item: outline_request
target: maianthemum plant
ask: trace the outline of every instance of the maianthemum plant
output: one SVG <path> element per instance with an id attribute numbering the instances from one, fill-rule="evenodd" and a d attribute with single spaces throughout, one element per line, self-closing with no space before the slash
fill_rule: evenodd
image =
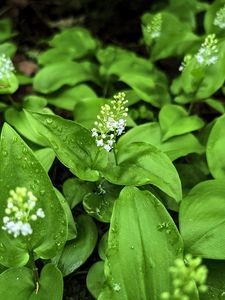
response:
<path id="1" fill-rule="evenodd" d="M 172 1 L 144 14 L 141 21 L 143 36 L 140 43 L 146 50 L 145 56 L 111 45 L 105 46 L 82 27 L 67 28 L 56 34 L 49 40 L 46 49 L 35 57 L 40 68 L 34 77 L 26 77 L 18 72 L 12 62 L 17 47 L 9 41 L 14 35 L 10 21 L 5 19 L 0 22 L 0 92 L 1 96 L 0 109 L 3 119 L 0 146 L 0 299 L 11 300 L 52 299 L 63 300 L 63 278 L 75 273 L 91 256 L 93 265 L 87 268 L 86 286 L 95 300 L 155 300 L 166 299 L 189 300 L 208 300 L 225 298 L 225 184 L 225 162 L 224 153 L 225 139 L 224 92 L 225 70 L 225 1 L 217 0 L 210 4 L 195 0 L 185 1 Z M 54 164 L 64 165 L 70 175 L 61 186 L 55 186 L 50 170 Z M 20 95 L 17 90 L 27 84 L 32 85 L 32 94 Z M 164 61 L 173 64 L 172 70 L 164 68 Z M 210 119 L 204 115 L 205 107 L 210 113 Z M 71 117 L 66 119 L 65 110 Z M 99 254 L 92 254 L 95 248 Z"/>

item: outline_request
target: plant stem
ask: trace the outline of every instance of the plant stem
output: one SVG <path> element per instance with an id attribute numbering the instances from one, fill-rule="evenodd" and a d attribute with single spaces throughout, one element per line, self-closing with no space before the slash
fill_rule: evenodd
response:
<path id="1" fill-rule="evenodd" d="M 116 145 L 117 144 L 114 144 L 113 151 L 114 156 L 116 165 L 118 166 L 117 154 Z"/>
<path id="2" fill-rule="evenodd" d="M 35 283 L 35 293 L 38 294 L 39 288 L 40 287 L 39 284 L 39 279 L 38 268 L 37 268 L 35 263 L 33 251 L 31 249 L 30 254 L 30 264 L 34 275 Z"/>

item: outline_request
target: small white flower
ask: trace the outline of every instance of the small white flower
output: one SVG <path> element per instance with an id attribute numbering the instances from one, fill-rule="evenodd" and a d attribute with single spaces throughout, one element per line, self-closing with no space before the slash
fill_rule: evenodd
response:
<path id="1" fill-rule="evenodd" d="M 161 33 L 162 20 L 162 16 L 161 13 L 157 13 L 152 19 L 150 23 L 150 24 L 147 25 L 146 30 L 150 35 L 152 39 L 156 39 L 160 37 Z"/>
<path id="2" fill-rule="evenodd" d="M 221 9 L 217 11 L 216 16 L 213 23 L 214 25 L 220 27 L 218 28 L 224 29 L 225 27 L 225 4 Z"/>
<path id="3" fill-rule="evenodd" d="M 125 93 L 119 93 L 114 96 L 114 100 L 111 101 L 110 105 L 106 104 L 101 107 L 101 114 L 97 116 L 98 122 L 97 121 L 93 124 L 97 127 L 92 129 L 92 136 L 96 138 L 96 146 L 101 147 L 107 151 L 113 150 L 113 145 L 116 140 L 116 136 L 120 135 L 124 132 L 126 125 L 126 118 L 128 109 L 124 107 L 127 102 L 125 99 Z"/>
<path id="4" fill-rule="evenodd" d="M 33 232 L 30 221 L 36 221 L 38 217 L 40 218 L 44 218 L 45 214 L 42 208 L 38 208 L 36 211 L 33 211 L 35 206 L 36 206 L 37 198 L 33 194 L 33 193 L 24 188 L 17 187 L 15 190 L 10 190 L 10 196 L 7 200 L 7 206 L 4 212 L 8 215 L 3 217 L 3 224 L 2 229 L 13 235 L 15 238 L 20 235 L 24 236 L 31 235 Z M 34 212 L 31 214 L 32 211 Z"/>
<path id="5" fill-rule="evenodd" d="M 208 66 L 216 63 L 218 59 L 218 54 L 217 56 L 218 50 L 217 45 L 218 41 L 215 36 L 215 34 L 211 34 L 207 36 L 204 42 L 201 46 L 198 52 L 195 56 L 198 63 L 203 66 Z"/>
<path id="6" fill-rule="evenodd" d="M 5 56 L 7 55 L 3 54 L 1 55 L 0 56 L 0 79 L 7 79 L 9 78 L 11 73 L 15 70 L 13 65 L 11 59 Z"/>
<path id="7" fill-rule="evenodd" d="M 36 212 L 36 216 L 42 218 L 46 217 L 45 216 L 44 212 L 42 208 L 39 208 Z"/>

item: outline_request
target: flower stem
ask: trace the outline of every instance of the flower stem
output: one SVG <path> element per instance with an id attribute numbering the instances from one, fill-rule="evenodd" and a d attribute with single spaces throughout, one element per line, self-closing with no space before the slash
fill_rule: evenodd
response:
<path id="1" fill-rule="evenodd" d="M 30 254 L 30 265 L 34 275 L 35 283 L 35 294 L 39 294 L 38 293 L 40 287 L 39 283 L 39 279 L 38 268 L 36 266 L 34 258 L 33 250 L 31 250 L 29 254 Z"/>
<path id="2" fill-rule="evenodd" d="M 113 152 L 115 160 L 116 165 L 118 166 L 117 154 L 116 145 L 115 143 L 115 146 L 113 148 Z"/>

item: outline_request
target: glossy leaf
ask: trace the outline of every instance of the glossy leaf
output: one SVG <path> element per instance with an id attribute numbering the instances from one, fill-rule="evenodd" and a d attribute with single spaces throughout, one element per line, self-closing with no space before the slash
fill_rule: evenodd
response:
<path id="1" fill-rule="evenodd" d="M 168 195 L 173 198 L 178 202 L 181 200 L 181 185 L 179 177 L 175 168 L 171 162 L 167 155 L 166 155 L 158 149 L 151 145 L 146 143 L 137 142 L 129 144 L 129 148 L 126 149 L 126 152 L 119 150 L 117 155 L 118 165 L 115 165 L 114 161 L 110 159 L 108 166 L 103 172 L 104 177 L 110 182 L 115 184 L 122 185 L 134 185 L 139 186 L 148 184 L 152 184 L 160 189 Z"/>
<path id="2" fill-rule="evenodd" d="M 130 143 L 135 142 L 143 142 L 153 145 L 169 156 L 172 161 L 178 158 L 186 155 L 192 153 L 196 153 L 201 154 L 204 152 L 204 148 L 195 137 L 191 134 L 187 134 L 180 136 L 174 137 L 164 142 L 162 140 L 162 132 L 160 127 L 158 123 L 154 122 L 150 123 L 147 123 L 137 126 L 130 130 L 119 139 L 118 144 L 118 150 L 123 151 L 122 149 L 127 149 Z"/>
<path id="3" fill-rule="evenodd" d="M 225 177 L 225 158 L 224 154 L 225 144 L 225 115 L 223 115 L 217 119 L 210 133 L 208 140 L 206 151 L 207 159 L 210 171 L 214 178 L 219 178 L 224 179 Z"/>
<path id="4" fill-rule="evenodd" d="M 179 221 L 181 234 L 184 240 L 185 251 L 196 256 L 201 256 L 205 258 L 218 259 L 225 259 L 224 249 L 225 243 L 225 236 L 223 233 L 225 229 L 224 215 L 225 211 L 225 206 L 224 197 L 225 191 L 224 182 L 221 180 L 211 180 L 209 181 L 201 182 L 192 189 L 189 194 L 185 197 L 181 203 L 179 217 Z"/>
<path id="5" fill-rule="evenodd" d="M 73 62 L 69 62 L 66 61 L 62 62 L 57 62 L 53 64 L 48 65 L 43 68 L 35 75 L 34 80 L 34 89 L 39 92 L 46 94 L 53 92 L 65 85 L 73 86 L 81 82 L 87 81 L 91 80 L 96 81 L 97 75 L 97 71 L 95 65 L 88 62 L 79 63 Z"/>
<path id="6" fill-rule="evenodd" d="M 121 299 L 126 300 L 134 299 L 153 300 L 159 300 L 162 292 L 171 290 L 171 286 L 169 268 L 174 262 L 176 258 L 182 256 L 183 247 L 181 238 L 175 225 L 172 219 L 164 207 L 158 199 L 149 192 L 145 191 L 141 191 L 134 187 L 125 187 L 122 191 L 119 198 L 116 202 L 114 208 L 110 226 L 107 259 L 105 263 L 105 269 L 106 283 L 104 288 L 98 299 L 101 300 L 106 300 L 110 299 L 115 300 Z M 158 250 L 163 248 L 163 252 Z"/>
<path id="7" fill-rule="evenodd" d="M 90 292 L 95 299 L 97 299 L 100 294 L 102 287 L 103 289 L 105 279 L 104 274 L 104 262 L 100 261 L 92 265 L 89 270 L 88 273 L 86 280 L 87 287 Z"/>
<path id="8" fill-rule="evenodd" d="M 201 119 L 197 116 L 189 116 L 185 109 L 180 106 L 170 104 L 172 105 L 164 105 L 159 114 L 159 120 L 160 126 L 162 130 L 163 136 L 162 140 L 165 141 L 174 136 L 176 136 L 191 132 L 199 129 L 203 127 L 204 123 L 202 119 Z"/>
<path id="9" fill-rule="evenodd" d="M 49 144 L 53 149 L 57 157 L 64 165 L 70 169 L 70 171 L 81 179 L 91 181 L 97 181 L 100 175 L 98 170 L 100 170 L 106 166 L 107 162 L 107 154 L 103 151 L 100 152 L 95 143 L 95 140 L 91 136 L 91 132 L 78 124 L 72 121 L 56 116 L 32 113 L 32 114 L 39 123 L 38 132 L 47 139 Z"/>
<path id="10" fill-rule="evenodd" d="M 67 234 L 67 224 L 64 211 L 55 194 L 49 178 L 41 165 L 31 150 L 9 125 L 5 124 L 2 131 L 0 157 L 1 162 L 0 167 L 0 182 L 1 198 L 0 219 L 1 221 L 5 213 L 6 202 L 9 196 L 9 191 L 18 187 L 27 187 L 28 190 L 32 191 L 39 201 L 38 202 L 43 209 L 46 217 L 32 223 L 33 233 L 30 238 L 29 247 L 35 252 L 36 256 L 47 259 L 53 257 L 57 252 L 64 245 Z M 28 248 L 24 239 L 19 237 L 15 238 L 7 233 L 6 231 L 0 230 L 0 238 L 1 242 L 0 253 L 0 260 L 3 265 L 11 267 L 25 265 L 29 258 Z"/>
<path id="11" fill-rule="evenodd" d="M 84 215 L 80 215 L 77 220 L 77 224 L 78 234 L 76 239 L 71 241 L 67 242 L 62 252 L 53 259 L 53 263 L 57 265 L 57 266 L 61 271 L 64 277 L 68 275 L 75 271 L 86 261 L 93 251 L 97 241 L 97 229 L 95 224 L 90 217 Z"/>

